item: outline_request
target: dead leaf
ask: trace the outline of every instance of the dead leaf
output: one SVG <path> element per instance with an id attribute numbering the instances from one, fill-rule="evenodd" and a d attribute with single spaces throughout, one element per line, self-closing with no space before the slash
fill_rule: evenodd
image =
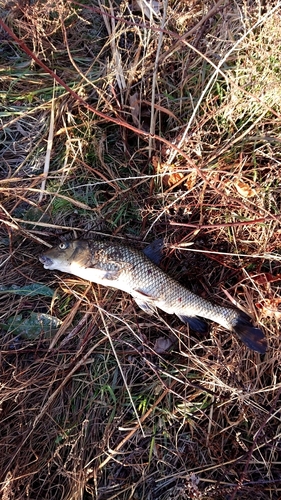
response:
<path id="1" fill-rule="evenodd" d="M 249 198 L 257 195 L 256 191 L 250 187 L 250 185 L 246 183 L 239 180 L 237 180 L 234 184 L 239 194 L 244 197 Z"/>
<path id="2" fill-rule="evenodd" d="M 166 338 L 162 337 L 157 339 L 154 345 L 154 351 L 158 354 L 162 354 L 168 351 L 171 346 L 174 343 L 168 338 Z"/>
<path id="3" fill-rule="evenodd" d="M 260 285 L 266 284 L 271 282 L 280 281 L 281 279 L 281 274 L 273 275 L 270 273 L 265 273 L 267 272 L 254 276 L 252 276 L 253 281 Z"/>
<path id="4" fill-rule="evenodd" d="M 281 318 L 281 298 L 269 298 L 271 299 L 266 299 L 261 302 L 256 304 L 256 306 L 261 312 L 261 313 L 264 317 L 268 317 L 272 319 L 275 318 L 278 322 Z"/>
<path id="5" fill-rule="evenodd" d="M 129 101 L 130 105 L 132 118 L 133 122 L 136 126 L 136 127 L 140 127 L 140 108 L 139 104 L 140 102 L 138 97 L 138 93 L 136 92 L 131 96 L 129 97 Z"/>
<path id="6" fill-rule="evenodd" d="M 184 174 L 180 172 L 176 172 L 174 173 L 165 175 L 163 178 L 163 184 L 169 187 L 175 186 L 176 184 L 180 183 L 183 178 L 184 178 Z"/>
<path id="7" fill-rule="evenodd" d="M 168 109 L 156 103 L 154 103 L 154 108 L 163 113 L 167 114 L 171 117 L 176 121 L 180 123 L 181 123 L 180 119 L 171 111 Z M 146 105 L 151 108 L 152 103 L 144 99 L 143 100 L 142 98 L 141 103 Z"/>
<path id="8" fill-rule="evenodd" d="M 175 171 L 175 167 L 173 164 L 169 165 L 165 164 L 166 163 L 161 163 L 159 157 L 153 155 L 152 160 L 152 164 L 154 168 L 155 173 L 158 174 L 164 174 L 163 177 L 163 185 L 170 188 L 181 182 L 181 181 L 184 177 L 184 173 Z"/>
<path id="9" fill-rule="evenodd" d="M 159 166 L 159 162 L 160 160 L 158 156 L 153 155 L 151 159 L 151 162 L 154 168 L 154 172 L 156 173 L 160 173 L 158 172 Z"/>
<path id="10" fill-rule="evenodd" d="M 197 178 L 197 174 L 196 169 L 189 174 L 188 175 L 186 180 L 184 184 L 187 188 L 189 190 L 190 190 L 195 186 Z"/>

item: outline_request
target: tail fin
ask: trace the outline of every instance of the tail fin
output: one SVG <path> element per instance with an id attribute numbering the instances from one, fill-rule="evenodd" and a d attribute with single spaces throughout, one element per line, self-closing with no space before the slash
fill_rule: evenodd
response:
<path id="1" fill-rule="evenodd" d="M 253 326 L 250 317 L 245 314 L 246 313 L 241 312 L 238 318 L 236 323 L 233 327 L 233 330 L 247 347 L 261 354 L 265 354 L 267 347 L 267 342 L 264 333 L 260 329 Z"/>

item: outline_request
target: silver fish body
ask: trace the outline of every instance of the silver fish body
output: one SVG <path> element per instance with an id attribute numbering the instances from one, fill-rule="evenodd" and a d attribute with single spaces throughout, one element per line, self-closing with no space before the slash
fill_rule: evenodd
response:
<path id="1" fill-rule="evenodd" d="M 215 304 L 191 292 L 164 272 L 139 250 L 123 244 L 115 244 L 107 241 L 91 240 L 72 240 L 61 244 L 46 251 L 39 258 L 45 269 L 64 271 L 93 282 L 119 289 L 131 294 L 139 307 L 149 313 L 153 313 L 158 308 L 170 314 L 175 314 L 185 323 L 189 324 L 192 329 L 202 332 L 206 330 L 206 323 L 199 318 L 209 319 L 236 333 L 248 347 L 260 353 L 264 353 L 267 347 L 266 340 L 262 331 L 252 325 L 250 318 L 244 313 L 238 309 L 225 307 Z"/>

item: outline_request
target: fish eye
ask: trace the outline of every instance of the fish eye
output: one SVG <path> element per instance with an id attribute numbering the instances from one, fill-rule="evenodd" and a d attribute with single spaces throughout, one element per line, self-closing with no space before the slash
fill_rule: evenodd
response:
<path id="1" fill-rule="evenodd" d="M 68 248 L 69 244 L 65 242 L 63 242 L 59 244 L 59 249 L 64 250 Z"/>

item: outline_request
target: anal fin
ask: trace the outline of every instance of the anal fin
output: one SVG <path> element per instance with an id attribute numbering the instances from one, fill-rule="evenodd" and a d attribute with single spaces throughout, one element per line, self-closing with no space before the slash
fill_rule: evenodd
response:
<path id="1" fill-rule="evenodd" d="M 191 329 L 200 333 L 205 333 L 208 331 L 208 327 L 205 321 L 195 316 L 194 317 L 190 317 L 183 315 L 179 315 L 180 314 L 177 315 L 182 322 L 187 324 L 189 325 Z"/>

